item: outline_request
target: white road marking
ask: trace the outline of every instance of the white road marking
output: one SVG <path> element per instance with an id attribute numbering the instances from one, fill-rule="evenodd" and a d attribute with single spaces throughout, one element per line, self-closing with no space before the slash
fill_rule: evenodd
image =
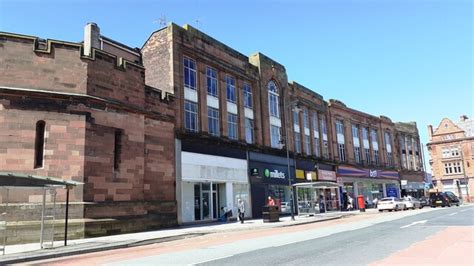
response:
<path id="1" fill-rule="evenodd" d="M 407 228 L 414 225 L 419 224 L 423 224 L 427 222 L 427 220 L 420 220 L 422 221 L 417 221 L 407 225 L 400 227 L 401 228 Z"/>
<path id="2" fill-rule="evenodd" d="M 452 213 L 447 216 L 452 216 L 458 213 L 459 212 L 454 212 L 456 213 Z"/>

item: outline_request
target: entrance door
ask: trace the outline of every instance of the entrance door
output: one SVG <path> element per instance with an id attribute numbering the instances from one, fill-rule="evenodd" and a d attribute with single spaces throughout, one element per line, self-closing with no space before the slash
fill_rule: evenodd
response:
<path id="1" fill-rule="evenodd" d="M 202 194 L 202 216 L 203 220 L 209 220 L 210 218 L 210 213 L 211 209 L 210 202 L 210 192 L 208 191 L 203 191 Z"/>

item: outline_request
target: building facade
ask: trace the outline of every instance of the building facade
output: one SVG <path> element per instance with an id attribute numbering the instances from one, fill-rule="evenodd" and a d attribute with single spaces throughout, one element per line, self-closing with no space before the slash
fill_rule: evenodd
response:
<path id="1" fill-rule="evenodd" d="M 86 25 L 84 43 L 45 42 L 33 37 L 2 33 L 2 70 L 5 74 L 0 79 L 1 94 L 1 128 L 0 166 L 9 171 L 52 176 L 84 182 L 73 197 L 78 209 L 77 218 L 91 220 L 84 223 L 86 235 L 110 234 L 187 223 L 215 221 L 230 209 L 237 216 L 237 201 L 242 198 L 246 206 L 246 217 L 259 218 L 269 195 L 280 205 L 294 202 L 294 212 L 311 212 L 343 209 L 348 197 L 364 196 L 367 201 L 388 196 L 401 197 L 400 178 L 404 176 L 419 175 L 423 169 L 419 161 L 419 139 L 416 125 L 400 126 L 384 116 L 374 116 L 350 108 L 338 100 L 327 100 L 313 90 L 288 79 L 285 66 L 261 53 L 246 56 L 189 25 L 181 27 L 172 23 L 166 27 L 152 33 L 141 49 L 132 48 L 104 36 L 95 24 Z M 410 143 L 411 150 L 400 148 L 399 137 Z M 17 202 L 32 200 L 18 197 Z M 45 140 L 43 144 L 36 144 L 37 139 Z M 36 152 L 42 146 L 44 154 Z M 106 230 L 101 224 L 109 224 Z"/>
<path id="2" fill-rule="evenodd" d="M 88 24 L 85 28 L 85 38 L 83 43 L 78 43 L 50 40 L 45 41 L 35 37 L 4 33 L 0 34 L 0 148 L 0 171 L 54 177 L 84 183 L 71 191 L 70 236 L 77 237 L 122 233 L 176 225 L 174 134 L 174 120 L 173 97 L 162 91 L 145 85 L 145 71 L 138 51 L 102 36 L 96 24 Z M 28 206 L 31 216 L 26 211 L 22 218 L 9 224 L 21 236 L 21 226 L 31 220 L 38 220 L 42 191 L 30 190 L 25 193 L 10 193 L 8 201 Z M 63 218 L 65 194 L 60 190 L 57 199 L 58 203 L 57 216 Z M 7 197 L 2 189 L 2 200 Z M 23 240 L 27 240 L 27 235 L 22 235 Z M 57 227 L 59 233 L 65 229 Z"/>
<path id="3" fill-rule="evenodd" d="M 428 125 L 429 142 L 427 146 L 430 158 L 429 162 L 432 170 L 432 180 L 434 187 L 441 191 L 451 191 L 461 198 L 468 201 L 474 200 L 474 169 L 473 165 L 474 161 L 474 121 L 463 114 L 457 123 L 447 118 L 442 119 L 438 127 L 434 129 L 432 125 Z"/>

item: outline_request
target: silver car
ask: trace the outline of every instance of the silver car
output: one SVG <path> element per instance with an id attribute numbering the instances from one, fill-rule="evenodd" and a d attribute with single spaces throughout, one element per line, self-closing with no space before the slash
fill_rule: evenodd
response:
<path id="1" fill-rule="evenodd" d="M 400 199 L 393 197 L 389 197 L 385 198 L 382 198 L 377 204 L 377 210 L 378 208 L 379 212 L 383 212 L 384 210 L 393 211 L 397 211 L 406 209 L 406 205 Z"/>
<path id="2" fill-rule="evenodd" d="M 413 209 L 413 210 L 417 208 L 421 209 L 423 207 L 421 203 L 418 199 L 415 198 L 410 196 L 407 196 L 402 199 L 403 204 L 404 202 L 405 204 L 407 209 Z"/>

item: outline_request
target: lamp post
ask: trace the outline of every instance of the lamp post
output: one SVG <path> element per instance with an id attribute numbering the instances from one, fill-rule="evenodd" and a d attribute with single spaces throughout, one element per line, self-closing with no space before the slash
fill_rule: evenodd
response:
<path id="1" fill-rule="evenodd" d="M 287 157 L 288 177 L 288 181 L 290 189 L 291 214 L 291 220 L 293 221 L 295 220 L 294 215 L 294 202 L 293 187 L 291 181 L 290 156 L 289 153 L 288 142 L 289 144 L 288 137 L 288 132 L 289 132 L 288 127 L 289 115 L 288 115 L 291 106 L 292 108 L 294 104 L 298 102 L 299 101 L 293 101 L 288 104 L 286 102 L 286 97 L 284 97 L 284 101 L 283 102 L 284 106 L 285 118 L 286 122 L 285 123 L 285 142 Z M 296 106 L 295 107 L 294 111 L 299 112 L 301 109 Z"/>

